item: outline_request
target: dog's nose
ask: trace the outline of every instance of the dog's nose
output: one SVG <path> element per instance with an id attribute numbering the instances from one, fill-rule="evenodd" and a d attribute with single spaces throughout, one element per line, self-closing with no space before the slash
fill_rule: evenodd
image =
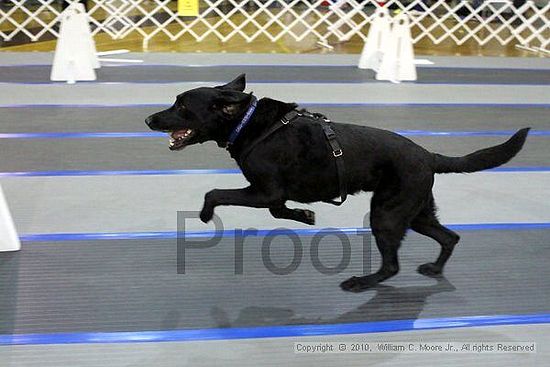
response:
<path id="1" fill-rule="evenodd" d="M 145 119 L 145 123 L 150 127 L 151 127 L 151 125 L 153 121 L 153 120 L 152 116 L 150 116 Z"/>

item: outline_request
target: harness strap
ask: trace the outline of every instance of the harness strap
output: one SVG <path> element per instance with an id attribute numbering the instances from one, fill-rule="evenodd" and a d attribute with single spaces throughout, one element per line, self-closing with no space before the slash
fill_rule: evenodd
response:
<path id="1" fill-rule="evenodd" d="M 245 160 L 249 153 L 261 142 L 276 131 L 290 123 L 297 118 L 303 116 L 317 120 L 322 119 L 321 125 L 327 140 L 331 146 L 333 158 L 335 158 L 338 178 L 340 195 L 340 201 L 330 200 L 324 202 L 339 206 L 343 204 L 347 197 L 347 186 L 345 178 L 345 168 L 342 149 L 336 137 L 336 134 L 330 125 L 331 121 L 322 114 L 293 110 L 286 114 L 280 121 L 281 122 L 274 125 L 269 129 L 263 133 L 260 137 L 256 139 L 242 151 L 239 159 L 241 163 Z"/>
<path id="2" fill-rule="evenodd" d="M 332 149 L 332 153 L 335 158 L 338 178 L 340 193 L 340 201 L 330 200 L 325 202 L 338 206 L 342 205 L 345 201 L 347 197 L 347 188 L 345 176 L 345 168 L 342 149 L 336 137 L 336 134 L 330 125 L 330 120 L 326 119 L 322 126 L 323 130 L 328 141 Z"/>
<path id="3" fill-rule="evenodd" d="M 285 115 L 280 121 L 282 123 L 277 123 L 270 128 L 262 134 L 259 138 L 255 139 L 252 143 L 245 147 L 241 153 L 239 158 L 240 162 L 244 162 L 244 161 L 248 155 L 257 145 L 264 140 L 269 136 L 282 127 L 287 125 L 295 119 L 303 115 L 297 111 L 293 110 Z"/>

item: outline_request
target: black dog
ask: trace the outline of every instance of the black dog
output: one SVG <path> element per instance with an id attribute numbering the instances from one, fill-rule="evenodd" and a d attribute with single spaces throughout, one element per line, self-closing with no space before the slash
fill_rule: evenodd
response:
<path id="1" fill-rule="evenodd" d="M 382 257 L 381 268 L 375 273 L 366 276 L 349 278 L 340 285 L 344 290 L 361 291 L 395 275 L 399 269 L 397 252 L 408 228 L 434 239 L 441 245 L 441 252 L 435 262 L 422 265 L 417 270 L 424 275 L 439 275 L 459 239 L 458 235 L 438 222 L 432 191 L 435 173 L 462 173 L 479 171 L 499 166 L 507 162 L 519 152 L 525 141 L 529 128 L 521 129 L 503 144 L 474 152 L 462 157 L 450 157 L 430 152 L 402 136 L 386 130 L 341 123 L 330 124 L 344 153 L 337 159 L 322 127 L 326 124 L 316 113 L 307 118 L 298 118 L 282 127 L 282 121 L 298 105 L 264 98 L 258 101 L 250 94 L 243 93 L 245 86 L 245 76 L 241 75 L 228 84 L 212 88 L 197 88 L 180 94 L 172 107 L 148 117 L 145 122 L 151 129 L 171 133 L 170 150 L 179 150 L 189 145 L 214 140 L 221 147 L 227 147 L 231 155 L 237 162 L 250 185 L 244 189 L 212 190 L 206 194 L 200 217 L 205 223 L 212 219 L 216 205 L 235 205 L 268 209 L 274 217 L 294 220 L 309 224 L 314 224 L 314 213 L 308 210 L 287 208 L 285 202 L 289 200 L 304 203 L 322 201 L 329 202 L 340 195 L 343 184 L 347 193 L 354 194 L 363 191 L 373 191 L 370 215 L 371 229 Z M 344 182 L 340 182 L 336 161 L 342 158 L 344 163 Z"/>

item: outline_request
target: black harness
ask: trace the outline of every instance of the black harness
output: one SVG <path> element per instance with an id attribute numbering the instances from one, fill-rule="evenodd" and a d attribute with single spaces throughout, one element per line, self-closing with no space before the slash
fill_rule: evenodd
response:
<path id="1" fill-rule="evenodd" d="M 332 150 L 332 154 L 335 159 L 339 185 L 340 201 L 332 200 L 324 202 L 339 206 L 347 199 L 347 189 L 345 173 L 345 168 L 343 156 L 343 151 L 338 141 L 335 133 L 331 126 L 331 120 L 327 118 L 323 115 L 318 113 L 311 113 L 304 110 L 299 111 L 293 110 L 286 114 L 279 122 L 275 124 L 242 150 L 239 159 L 242 164 L 245 161 L 250 152 L 261 142 L 269 136 L 281 128 L 289 124 L 299 118 L 306 118 L 314 120 L 320 123 L 326 138 L 330 145 Z"/>

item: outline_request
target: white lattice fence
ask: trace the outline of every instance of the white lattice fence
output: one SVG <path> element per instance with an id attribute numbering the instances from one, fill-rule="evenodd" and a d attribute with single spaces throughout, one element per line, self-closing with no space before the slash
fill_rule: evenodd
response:
<path id="1" fill-rule="evenodd" d="M 248 42 L 265 39 L 275 42 L 284 37 L 299 41 L 312 37 L 327 42 L 344 41 L 356 36 L 365 39 L 376 8 L 380 6 L 375 0 L 336 0 L 328 7 L 325 0 L 202 0 L 199 17 L 179 17 L 176 10 L 177 2 L 169 0 L 98 0 L 86 2 L 94 34 L 104 33 L 115 39 L 139 36 L 146 45 L 154 37 L 163 34 L 174 41 L 188 35 L 199 42 L 213 36 L 224 42 L 240 37 Z M 538 6 L 531 0 L 518 7 L 508 0 L 473 1 L 419 0 L 406 1 L 390 0 L 383 5 L 397 11 L 410 14 L 414 43 L 426 39 L 437 45 L 445 41 L 460 45 L 471 41 L 483 46 L 489 42 L 497 42 L 503 45 L 512 43 L 527 44 L 547 49 L 550 37 L 550 3 L 539 0 Z M 0 0 L 0 37 L 6 42 L 20 37 L 35 41 L 58 36 L 58 18 L 61 11 L 61 0 Z"/>

